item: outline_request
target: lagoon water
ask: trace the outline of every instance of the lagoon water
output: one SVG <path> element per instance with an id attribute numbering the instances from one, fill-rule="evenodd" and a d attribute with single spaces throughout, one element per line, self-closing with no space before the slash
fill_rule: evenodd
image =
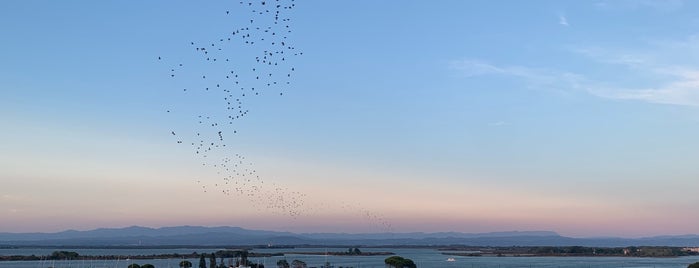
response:
<path id="1" fill-rule="evenodd" d="M 689 263 L 699 262 L 699 256 L 668 258 L 595 257 L 470 257 L 448 256 L 435 249 L 375 248 L 367 248 L 362 251 L 389 251 L 401 256 L 414 260 L 419 268 L 436 268 L 440 267 L 451 268 L 461 267 L 466 268 L 583 268 L 603 267 L 608 268 L 616 267 L 633 268 L 685 268 Z M 0 268 L 44 268 L 48 267 L 63 268 L 105 268 L 109 267 L 126 268 L 130 263 L 144 264 L 149 263 L 154 265 L 158 268 L 178 267 L 178 263 L 183 259 L 138 260 L 123 259 L 117 260 L 74 261 L 69 260 L 59 261 L 34 261 L 0 262 Z M 264 266 L 275 268 L 277 260 L 284 259 L 290 262 L 297 259 L 306 262 L 309 267 L 319 267 L 328 260 L 335 268 L 344 267 L 369 267 L 381 268 L 385 267 L 383 261 L 387 256 L 334 256 L 287 254 L 283 256 L 279 256 L 264 258 L 251 258 L 252 261 L 267 264 Z M 82 255 L 143 255 L 177 253 L 181 254 L 194 252 L 205 253 L 214 252 L 219 249 L 205 248 L 154 249 L 86 249 L 22 248 L 20 249 L 0 249 L 0 255 L 46 255 L 56 250 L 75 251 Z M 329 248 L 313 248 L 277 249 L 256 249 L 252 252 L 274 253 L 279 252 L 311 252 L 342 251 L 347 249 Z M 198 267 L 198 259 L 188 259 L 193 263 L 194 267 Z M 445 261 L 449 257 L 453 257 L 457 261 L 451 262 Z"/>

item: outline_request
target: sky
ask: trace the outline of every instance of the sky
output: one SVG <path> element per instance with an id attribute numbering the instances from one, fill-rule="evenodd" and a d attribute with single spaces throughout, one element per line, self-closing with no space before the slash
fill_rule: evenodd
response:
<path id="1" fill-rule="evenodd" d="M 190 150 L 176 143 L 170 132 L 190 129 L 194 110 L 214 108 L 212 102 L 187 100 L 179 93 L 184 84 L 196 84 L 195 78 L 169 79 L 170 64 L 194 58 L 189 41 L 208 42 L 238 26 L 224 13 L 241 14 L 238 1 L 28 1 L 0 1 L 0 186 L 0 232 L 50 232 L 68 229 L 86 230 L 100 227 L 202 225 L 303 232 L 433 232 L 442 231 L 475 232 L 547 230 L 578 237 L 612 236 L 631 237 L 699 233 L 698 195 L 699 111 L 699 2 L 677 0 L 657 1 L 295 1 L 290 38 L 303 55 L 293 58 L 294 76 L 284 95 L 270 94 L 248 101 L 249 115 L 234 126 L 238 133 L 222 155 L 243 154 L 265 180 L 306 195 L 302 214 L 295 217 L 257 207 L 249 198 L 204 192 L 198 180 L 210 186 L 219 180 Z"/>

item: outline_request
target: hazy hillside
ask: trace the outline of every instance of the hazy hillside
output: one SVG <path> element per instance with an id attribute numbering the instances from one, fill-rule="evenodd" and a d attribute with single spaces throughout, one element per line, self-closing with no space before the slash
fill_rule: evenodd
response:
<path id="1" fill-rule="evenodd" d="M 215 227 L 185 226 L 154 228 L 133 226 L 124 228 L 103 228 L 87 231 L 70 230 L 56 233 L 0 233 L 0 245 L 39 245 L 43 246 L 76 245 L 94 246 L 99 245 L 247 245 L 364 245 L 368 246 L 385 245 L 460 245 L 483 246 L 564 246 L 578 245 L 583 246 L 607 246 L 611 247 L 636 245 L 679 246 L 699 246 L 699 235 L 661 236 L 634 239 L 626 238 L 575 238 L 561 236 L 554 232 L 544 231 L 477 233 L 444 232 L 436 233 L 364 233 L 360 234 L 340 233 L 297 233 L 256 230 L 249 230 L 237 227 Z"/>

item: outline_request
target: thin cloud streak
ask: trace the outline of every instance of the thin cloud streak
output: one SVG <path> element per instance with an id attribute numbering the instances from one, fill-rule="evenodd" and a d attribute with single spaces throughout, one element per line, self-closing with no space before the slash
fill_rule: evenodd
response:
<path id="1" fill-rule="evenodd" d="M 562 15 L 559 15 L 559 25 L 565 26 L 567 26 L 565 27 L 570 26 L 566 17 Z"/>
<path id="2" fill-rule="evenodd" d="M 600 0 L 595 3 L 596 7 L 603 10 L 629 10 L 648 9 L 666 12 L 674 11 L 679 9 L 684 6 L 684 0 Z"/>
<path id="3" fill-rule="evenodd" d="M 699 76 L 695 73 L 692 75 L 678 75 L 676 80 L 667 84 L 658 87 L 626 89 L 610 88 L 589 88 L 588 91 L 593 94 L 600 97 L 615 99 L 637 100 L 652 103 L 692 106 L 699 106 Z"/>
<path id="4" fill-rule="evenodd" d="M 493 127 L 500 127 L 510 125 L 507 122 L 503 121 L 495 121 L 497 122 L 492 122 L 488 123 L 488 126 Z"/>
<path id="5" fill-rule="evenodd" d="M 695 36 L 690 36 L 686 41 L 656 42 L 646 51 L 636 51 L 628 52 L 628 49 L 608 50 L 597 48 L 591 48 L 573 49 L 574 52 L 600 63 L 625 67 L 641 76 L 661 81 L 652 86 L 644 87 L 607 87 L 595 85 L 601 83 L 588 83 L 587 88 L 588 92 L 600 97 L 615 99 L 637 100 L 652 103 L 691 106 L 699 106 L 699 68 L 692 66 L 687 66 L 676 63 L 663 63 L 669 58 L 677 57 L 687 59 L 697 58 L 695 48 L 699 43 Z"/>
<path id="6" fill-rule="evenodd" d="M 474 60 L 463 60 L 461 61 L 453 61 L 450 65 L 451 69 L 457 70 L 462 75 L 469 77 L 488 75 L 500 75 L 516 77 L 523 79 L 533 84 L 542 85 L 559 84 L 562 82 L 566 82 L 572 84 L 577 84 L 576 81 L 582 78 L 578 75 L 573 73 L 556 71 L 544 69 L 513 65 L 507 66 L 499 66 L 482 61 Z"/>
<path id="7" fill-rule="evenodd" d="M 473 60 L 463 60 L 461 61 L 453 61 L 450 65 L 452 69 L 467 77 L 483 76 L 488 75 L 497 75 L 513 77 L 524 80 L 530 87 L 554 89 L 555 88 L 581 89 L 585 78 L 578 74 L 567 72 L 513 65 L 507 66 L 499 66 L 481 61 Z"/>
<path id="8" fill-rule="evenodd" d="M 617 65 L 623 65 L 632 68 L 637 68 L 641 69 L 650 67 L 649 62 L 655 61 L 647 55 L 643 56 L 638 53 L 629 53 L 628 49 L 624 51 L 610 51 L 605 49 L 593 47 L 587 47 L 585 48 L 571 48 L 570 51 L 598 62 Z"/>
<path id="9" fill-rule="evenodd" d="M 550 69 L 532 68 L 525 66 L 499 66 L 482 61 L 470 60 L 455 61 L 450 64 L 451 68 L 468 77 L 487 75 L 502 75 L 524 80 L 527 85 L 542 88 L 584 91 L 595 96 L 608 99 L 640 101 L 648 103 L 689 106 L 699 106 L 699 68 L 674 64 L 666 64 L 658 63 L 658 59 L 666 57 L 660 52 L 634 53 L 613 51 L 597 48 L 577 48 L 570 51 L 592 60 L 598 64 L 608 65 L 626 68 L 634 75 L 655 81 L 647 87 L 612 85 L 620 82 L 607 79 L 593 79 L 589 75 Z M 668 53 L 678 46 L 678 42 L 672 42 L 673 46 L 655 48 L 654 52 L 658 50 Z M 682 47 L 690 47 L 687 43 L 697 43 L 695 38 L 691 38 L 690 41 L 682 42 Z"/>

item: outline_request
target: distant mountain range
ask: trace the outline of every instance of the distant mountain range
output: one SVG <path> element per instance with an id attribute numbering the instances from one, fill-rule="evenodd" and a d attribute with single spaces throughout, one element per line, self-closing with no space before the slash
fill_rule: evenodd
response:
<path id="1" fill-rule="evenodd" d="M 566 237 L 550 231 L 524 231 L 481 233 L 467 233 L 451 232 L 429 233 L 416 232 L 408 233 L 364 233 L 360 234 L 340 233 L 298 233 L 243 229 L 238 227 L 214 227 L 186 226 L 155 228 L 133 226 L 124 228 L 103 228 L 87 231 L 70 230 L 56 233 L 0 233 L 0 245 L 31 246 L 138 246 L 193 245 L 205 246 L 210 245 L 332 245 L 343 246 L 347 245 L 362 246 L 423 246 L 446 245 L 489 246 L 586 246 L 612 247 L 633 246 L 699 246 L 699 235 L 663 236 L 640 238 L 578 238 Z"/>

